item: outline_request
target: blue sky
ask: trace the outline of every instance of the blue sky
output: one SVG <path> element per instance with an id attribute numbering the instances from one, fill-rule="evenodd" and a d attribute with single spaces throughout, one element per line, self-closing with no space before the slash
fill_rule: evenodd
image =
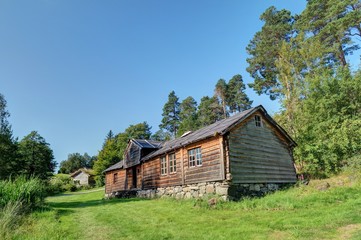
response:
<path id="1" fill-rule="evenodd" d="M 54 152 L 55 160 L 59 162 L 66 159 L 68 154 L 76 152 L 96 155 L 101 148 L 105 136 L 110 129 L 117 133 L 122 131 L 130 125 L 145 121 L 156 131 L 161 120 L 162 109 L 170 91 L 174 90 L 181 100 L 191 95 L 199 102 L 202 96 L 213 94 L 214 86 L 219 78 L 229 79 L 236 74 L 241 74 L 247 84 L 253 80 L 246 71 L 246 47 L 253 35 L 261 29 L 262 23 L 259 19 L 260 14 L 271 5 L 288 9 L 293 13 L 301 13 L 307 1 L 273 0 L 235 1 L 159 1 L 131 0 L 127 1 L 55 0 L 22 1 L 12 0 L 0 0 L 0 92 L 5 96 L 11 116 L 9 120 L 13 127 L 14 135 L 20 139 L 34 130 L 38 131 L 51 146 Z M 267 96 L 257 96 L 251 89 L 247 89 L 247 93 L 254 102 L 254 106 L 262 104 L 271 114 L 279 110 L 278 102 L 270 101 Z"/>

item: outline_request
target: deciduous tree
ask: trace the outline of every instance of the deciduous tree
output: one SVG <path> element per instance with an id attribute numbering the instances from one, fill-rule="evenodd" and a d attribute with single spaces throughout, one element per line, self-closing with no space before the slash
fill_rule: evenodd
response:
<path id="1" fill-rule="evenodd" d="M 56 162 L 54 160 L 53 152 L 50 146 L 40 134 L 36 131 L 32 131 L 29 135 L 25 136 L 19 143 L 19 152 L 24 165 L 18 167 L 22 169 L 22 173 L 29 176 L 34 176 L 38 177 L 42 179 L 46 179 L 52 175 L 54 171 L 56 166 Z"/>

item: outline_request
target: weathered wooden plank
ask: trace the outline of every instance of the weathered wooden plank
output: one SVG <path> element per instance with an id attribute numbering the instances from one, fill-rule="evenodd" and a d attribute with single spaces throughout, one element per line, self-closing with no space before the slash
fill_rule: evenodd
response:
<path id="1" fill-rule="evenodd" d="M 284 137 L 280 137 L 276 130 L 271 125 L 266 123 L 261 127 L 256 127 L 252 116 L 248 122 L 241 127 L 231 131 L 229 139 L 229 145 L 230 149 L 229 155 L 232 177 L 233 177 L 232 182 L 236 183 L 263 182 L 293 182 L 295 179 L 295 174 L 292 157 L 287 146 L 284 141 Z"/>
<path id="2" fill-rule="evenodd" d="M 291 166 L 281 166 L 273 165 L 271 166 L 267 164 L 268 165 L 257 165 L 250 163 L 235 163 L 235 171 L 240 171 L 244 169 L 246 170 L 249 169 L 264 169 L 273 170 L 277 169 L 281 171 L 288 171 L 293 170 L 293 167 Z"/>
<path id="3" fill-rule="evenodd" d="M 247 155 L 251 154 L 255 155 L 260 154 L 265 157 L 275 156 L 279 156 L 286 157 L 290 158 L 290 155 L 287 151 L 286 153 L 286 149 L 282 149 L 262 148 L 258 148 L 255 146 L 245 146 L 245 147 L 238 149 L 240 150 L 235 149 L 230 152 L 231 155 L 236 153 L 247 154 Z"/>
<path id="4" fill-rule="evenodd" d="M 283 159 L 274 157 L 266 156 L 249 156 L 239 155 L 237 156 L 231 156 L 231 161 L 235 166 L 240 163 L 247 163 L 257 165 L 261 165 L 280 166 L 288 166 L 293 167 L 293 163 L 288 161 L 286 160 L 288 159 Z"/>

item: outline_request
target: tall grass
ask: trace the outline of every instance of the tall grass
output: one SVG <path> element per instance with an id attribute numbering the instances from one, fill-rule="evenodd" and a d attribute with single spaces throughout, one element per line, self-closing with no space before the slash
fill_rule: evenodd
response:
<path id="1" fill-rule="evenodd" d="M 1 209 L 0 210 L 0 239 L 10 239 L 12 235 L 13 230 L 15 229 L 21 219 L 22 215 L 22 204 L 19 200 L 15 202 L 9 202 Z"/>
<path id="2" fill-rule="evenodd" d="M 42 181 L 36 178 L 19 177 L 13 180 L 12 179 L 0 181 L 0 239 L 11 239 L 13 230 L 19 225 L 23 215 L 43 203 L 46 196 L 46 190 L 44 185 Z"/>
<path id="3" fill-rule="evenodd" d="M 0 208 L 4 207 L 9 203 L 21 202 L 22 207 L 32 209 L 43 202 L 46 196 L 46 190 L 44 185 L 40 179 L 34 178 L 18 177 L 17 179 L 11 180 L 12 179 L 0 181 Z"/>

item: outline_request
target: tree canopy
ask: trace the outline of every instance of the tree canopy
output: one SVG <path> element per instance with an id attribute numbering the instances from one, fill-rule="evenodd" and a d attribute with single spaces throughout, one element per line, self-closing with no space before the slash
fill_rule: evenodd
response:
<path id="1" fill-rule="evenodd" d="M 180 117 L 179 115 L 180 111 L 180 106 L 179 99 L 176 95 L 174 91 L 172 91 L 168 96 L 168 100 L 165 104 L 163 108 L 163 110 L 161 124 L 158 126 L 162 129 L 164 129 L 171 133 L 174 137 L 177 135 L 178 127 L 179 129 Z"/>
<path id="2" fill-rule="evenodd" d="M 37 131 L 33 131 L 23 138 L 19 143 L 19 153 L 24 166 L 21 167 L 22 173 L 28 176 L 34 176 L 38 177 L 42 179 L 46 179 L 52 175 L 54 171 L 56 166 L 56 162 L 54 160 L 53 152 L 49 145 L 41 135 Z"/>

